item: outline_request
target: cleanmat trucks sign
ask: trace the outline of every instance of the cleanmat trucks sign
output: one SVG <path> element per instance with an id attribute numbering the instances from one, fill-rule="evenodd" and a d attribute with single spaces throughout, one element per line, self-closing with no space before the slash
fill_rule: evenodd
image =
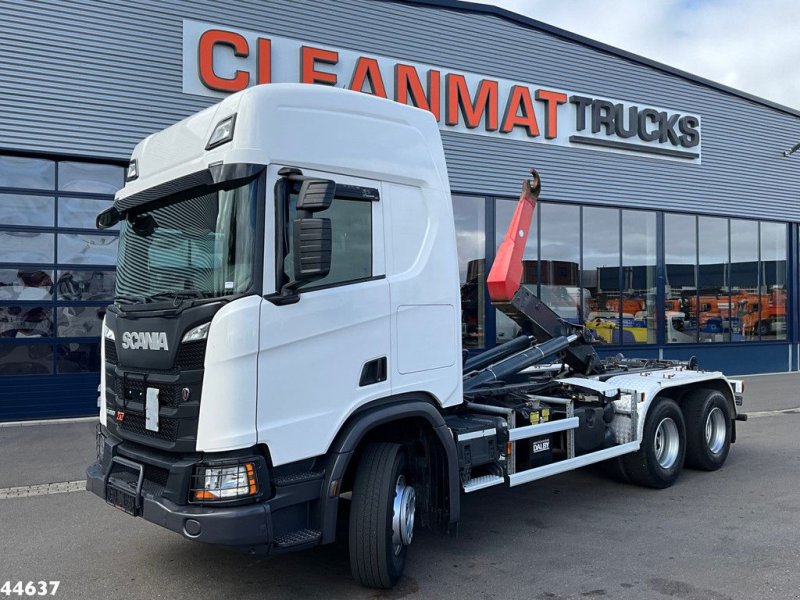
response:
<path id="1" fill-rule="evenodd" d="M 277 82 L 296 82 L 344 87 L 431 110 L 443 130 L 574 147 L 591 148 L 686 161 L 699 162 L 701 154 L 700 116 L 692 113 L 569 90 L 519 82 L 310 43 L 298 40 L 188 20 L 183 21 L 183 92 L 189 94 L 221 97 L 253 85 Z"/>

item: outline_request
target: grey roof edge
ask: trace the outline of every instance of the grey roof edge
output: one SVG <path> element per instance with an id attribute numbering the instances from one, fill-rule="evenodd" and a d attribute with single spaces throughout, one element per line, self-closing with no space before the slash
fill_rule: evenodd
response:
<path id="1" fill-rule="evenodd" d="M 514 23 L 537 29 L 549 34 L 658 70 L 680 78 L 718 90 L 796 117 L 800 117 L 800 110 L 789 107 L 781 104 L 682 70 L 636 54 L 548 24 L 542 22 L 498 6 L 460 0 L 376 0 L 378 1 L 405 4 L 414 4 L 439 8 L 444 8 L 468 12 L 487 14 L 508 20 Z"/>

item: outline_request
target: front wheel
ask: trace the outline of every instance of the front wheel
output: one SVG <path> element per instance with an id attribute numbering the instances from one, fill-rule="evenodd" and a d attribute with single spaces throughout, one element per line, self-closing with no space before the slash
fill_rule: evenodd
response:
<path id="1" fill-rule="evenodd" d="M 727 399 L 720 391 L 708 389 L 699 389 L 689 394 L 683 402 L 684 414 L 687 430 L 687 444 L 686 465 L 699 470 L 712 471 L 719 469 L 725 463 L 730 448 L 732 429 L 732 421 L 730 407 Z"/>
<path id="2" fill-rule="evenodd" d="M 392 443 L 372 443 L 365 448 L 356 471 L 353 489 L 349 529 L 349 550 L 352 575 L 362 585 L 375 588 L 392 588 L 403 573 L 408 545 L 412 542 L 415 517 L 415 490 L 410 484 L 406 456 L 401 445 Z"/>
<path id="3" fill-rule="evenodd" d="M 675 401 L 667 398 L 663 398 L 650 407 L 644 426 L 641 448 L 636 453 L 623 456 L 624 469 L 633 483 L 660 489 L 669 487 L 677 480 L 684 463 L 686 452 L 686 428 L 683 414 Z"/>

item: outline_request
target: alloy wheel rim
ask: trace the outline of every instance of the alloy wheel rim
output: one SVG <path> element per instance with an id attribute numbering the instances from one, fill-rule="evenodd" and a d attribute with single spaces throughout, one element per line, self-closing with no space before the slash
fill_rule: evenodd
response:
<path id="1" fill-rule="evenodd" d="M 404 475 L 400 474 L 397 479 L 395 487 L 395 492 L 393 505 L 392 526 L 393 534 L 392 539 L 395 555 L 399 555 L 402 550 L 403 546 L 407 546 L 412 542 L 415 517 L 415 492 L 414 487 L 406 484 L 406 480 Z"/>
<path id="2" fill-rule="evenodd" d="M 705 438 L 708 450 L 715 455 L 719 455 L 722 451 L 724 447 L 727 434 L 727 429 L 723 412 L 720 408 L 714 407 L 708 414 L 705 425 Z"/>
<path id="3" fill-rule="evenodd" d="M 654 444 L 655 457 L 658 464 L 665 469 L 669 469 L 673 467 L 677 461 L 680 449 L 680 439 L 677 425 L 672 418 L 666 417 L 660 421 L 656 429 Z"/>

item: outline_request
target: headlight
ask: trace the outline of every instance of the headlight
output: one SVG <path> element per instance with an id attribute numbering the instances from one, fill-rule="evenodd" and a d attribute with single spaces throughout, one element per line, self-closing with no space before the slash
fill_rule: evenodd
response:
<path id="1" fill-rule="evenodd" d="M 198 503 L 229 501 L 258 495 L 258 484 L 256 474 L 256 461 L 236 463 L 228 461 L 224 463 L 215 464 L 211 463 L 197 465 L 194 472 L 192 488 L 190 494 L 190 501 Z"/>
<path id="2" fill-rule="evenodd" d="M 108 340 L 115 341 L 115 336 L 114 331 L 107 326 L 104 319 L 102 328 L 103 330 L 103 337 Z"/>
<path id="3" fill-rule="evenodd" d="M 207 339 L 210 326 L 210 322 L 193 328 L 186 333 L 182 339 L 182 343 L 204 340 Z"/>

